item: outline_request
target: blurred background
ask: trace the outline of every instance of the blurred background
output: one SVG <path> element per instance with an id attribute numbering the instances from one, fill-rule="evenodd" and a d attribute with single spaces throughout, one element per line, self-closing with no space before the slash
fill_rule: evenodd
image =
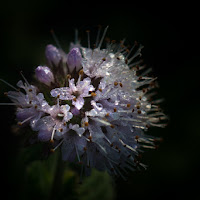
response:
<path id="1" fill-rule="evenodd" d="M 159 199 L 164 198 L 179 198 L 187 196 L 199 195 L 198 188 L 199 156 L 200 136 L 199 115 L 200 111 L 199 100 L 199 64 L 198 27 L 198 13 L 197 6 L 191 3 L 177 6 L 173 4 L 155 4 L 139 6 L 132 2 L 125 1 L 121 2 L 117 1 L 113 3 L 98 1 L 84 4 L 77 1 L 73 3 L 54 1 L 12 1 L 1 5 L 0 15 L 1 27 L 1 62 L 0 77 L 14 85 L 21 79 L 20 73 L 21 69 L 27 79 L 31 80 L 36 67 L 41 64 L 45 64 L 44 51 L 47 44 L 56 44 L 49 30 L 54 30 L 63 49 L 67 51 L 70 42 L 74 40 L 75 27 L 79 30 L 82 43 L 86 45 L 87 37 L 85 31 L 90 29 L 95 39 L 99 23 L 103 28 L 109 25 L 108 36 L 112 39 L 119 40 L 126 38 L 127 44 L 133 44 L 135 40 L 144 45 L 143 58 L 148 67 L 152 67 L 154 75 L 158 77 L 159 87 L 158 92 L 166 101 L 161 105 L 165 112 L 170 118 L 169 125 L 164 129 L 157 128 L 150 130 L 149 134 L 159 136 L 164 139 L 158 150 L 154 151 L 146 151 L 142 158 L 143 162 L 149 166 L 146 171 L 134 172 L 130 173 L 126 181 L 120 178 L 114 181 L 105 173 L 93 172 L 91 177 L 84 179 L 82 184 L 79 184 L 79 167 L 72 165 L 65 164 L 61 167 L 64 172 L 59 191 L 52 190 L 54 182 L 54 175 L 58 168 L 57 161 L 59 157 L 58 153 L 54 154 L 47 160 L 43 160 L 40 155 L 41 147 L 24 147 L 24 136 L 26 129 L 20 135 L 12 125 L 16 123 L 14 114 L 15 108 L 7 106 L 0 106 L 1 128 L 1 181 L 3 185 L 1 195 L 5 195 L 7 200 L 11 198 L 20 199 L 99 199 L 103 200 L 147 198 Z M 0 102 L 10 102 L 3 93 L 11 89 L 4 84 L 0 83 Z"/>

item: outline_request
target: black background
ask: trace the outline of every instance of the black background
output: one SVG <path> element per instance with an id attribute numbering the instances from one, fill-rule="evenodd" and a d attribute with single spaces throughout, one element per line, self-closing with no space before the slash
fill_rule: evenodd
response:
<path id="1" fill-rule="evenodd" d="M 97 26 L 100 24 L 104 27 L 109 26 L 108 35 L 113 39 L 119 40 L 126 37 L 128 43 L 132 44 L 136 40 L 144 45 L 143 56 L 145 62 L 148 66 L 153 68 L 153 72 L 158 78 L 160 96 L 164 97 L 165 101 L 163 105 L 165 112 L 170 118 L 168 127 L 164 129 L 156 129 L 155 134 L 163 137 L 164 141 L 157 151 L 148 151 L 144 157 L 145 163 L 150 166 L 146 172 L 131 173 L 126 183 L 122 180 L 117 180 L 115 187 L 116 199 L 122 199 L 149 198 L 160 199 L 165 197 L 178 199 L 187 195 L 191 196 L 198 195 L 198 191 L 199 151 L 200 136 L 199 115 L 200 108 L 199 103 L 199 49 L 198 43 L 199 11 L 197 6 L 191 3 L 175 5 L 174 3 L 148 5 L 144 4 L 139 6 L 133 2 L 123 1 L 117 1 L 113 3 L 98 1 L 81 3 L 77 1 L 73 3 L 54 1 L 14 1 L 1 5 L 1 33 L 3 33 L 1 40 L 1 64 L 0 77 L 14 85 L 21 78 L 19 72 L 22 69 L 28 80 L 31 80 L 35 67 L 40 64 L 44 64 L 44 50 L 46 45 L 50 43 L 55 43 L 50 33 L 51 28 L 54 30 L 63 48 L 67 51 L 69 42 L 74 40 L 74 29 L 78 28 L 83 42 L 87 40 L 85 30 L 90 29 L 95 39 Z M 6 196 L 11 193 L 14 197 L 17 191 L 23 184 L 18 179 L 19 185 L 15 185 L 14 177 L 10 177 L 10 171 L 15 171 L 15 166 L 13 161 L 20 148 L 19 137 L 11 133 L 10 128 L 14 122 L 15 124 L 14 109 L 10 107 L 2 106 L 0 108 L 1 124 L 1 162 L 3 179 L 1 179 Z M 8 101 L 2 94 L 10 88 L 1 83 L 1 103 Z M 17 171 L 14 173 L 21 173 Z"/>

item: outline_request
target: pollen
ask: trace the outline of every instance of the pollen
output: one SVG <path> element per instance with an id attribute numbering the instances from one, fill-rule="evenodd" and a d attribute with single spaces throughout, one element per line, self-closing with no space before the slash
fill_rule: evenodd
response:
<path id="1" fill-rule="evenodd" d="M 97 96 L 96 95 L 96 93 L 92 92 L 91 95 L 93 97 Z"/>
<path id="2" fill-rule="evenodd" d="M 20 126 L 22 126 L 22 122 L 20 122 L 16 123 Z"/>
<path id="3" fill-rule="evenodd" d="M 50 143 L 54 143 L 54 140 L 52 139 L 51 138 Z"/>
<path id="4" fill-rule="evenodd" d="M 109 113 L 105 113 L 107 114 L 104 116 L 108 117 L 109 115 Z"/>
<path id="5" fill-rule="evenodd" d="M 67 74 L 66 78 L 69 79 L 71 79 L 71 75 L 69 74 Z"/>
<path id="6" fill-rule="evenodd" d="M 79 72 L 79 76 L 80 74 L 82 76 L 84 73 L 82 68 Z"/>
<path id="7" fill-rule="evenodd" d="M 112 124 L 109 126 L 112 128 L 116 127 Z"/>
<path id="8" fill-rule="evenodd" d="M 90 123 L 86 122 L 83 124 L 87 127 L 89 124 Z"/>

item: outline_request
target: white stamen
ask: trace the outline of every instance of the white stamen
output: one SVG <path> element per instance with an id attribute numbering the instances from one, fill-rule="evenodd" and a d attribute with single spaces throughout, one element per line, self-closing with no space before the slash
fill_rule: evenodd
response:
<path id="1" fill-rule="evenodd" d="M 0 81 L 1 81 L 9 86 L 15 90 L 18 91 L 18 89 L 13 86 L 6 81 L 2 79 L 0 79 Z"/>
<path id="2" fill-rule="evenodd" d="M 77 146 L 78 145 L 74 144 L 77 156 L 79 163 L 80 161 L 80 159 L 79 154 L 77 148 Z"/>
<path id="3" fill-rule="evenodd" d="M 27 85 L 28 86 L 30 86 L 29 82 L 27 80 L 23 74 L 21 70 L 20 73 Z"/>
<path id="4" fill-rule="evenodd" d="M 64 139 L 62 139 L 60 143 L 54 148 L 52 150 L 54 151 L 63 143 Z"/>
<path id="5" fill-rule="evenodd" d="M 108 25 L 105 29 L 99 44 L 98 47 L 100 49 L 103 42 L 105 36 L 108 28 L 109 27 Z"/>
<path id="6" fill-rule="evenodd" d="M 0 105 L 21 105 L 18 103 L 0 103 Z"/>
<path id="7" fill-rule="evenodd" d="M 60 49 L 62 49 L 60 44 L 55 34 L 54 30 L 52 30 L 50 31 L 52 35 L 54 40 L 55 40 L 56 44 L 59 48 Z"/>
<path id="8" fill-rule="evenodd" d="M 30 116 L 30 117 L 21 122 L 18 123 L 21 125 L 28 121 L 35 116 Z"/>
<path id="9" fill-rule="evenodd" d="M 51 141 L 53 141 L 54 135 L 56 130 L 55 126 L 54 126 L 51 136 Z"/>

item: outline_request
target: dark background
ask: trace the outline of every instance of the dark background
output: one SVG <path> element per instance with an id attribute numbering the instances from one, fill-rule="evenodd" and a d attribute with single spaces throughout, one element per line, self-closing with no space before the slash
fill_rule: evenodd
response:
<path id="1" fill-rule="evenodd" d="M 144 163 L 149 165 L 148 171 L 131 173 L 126 182 L 119 178 L 114 185 L 115 199 L 123 199 L 150 198 L 159 199 L 167 197 L 180 199 L 181 197 L 198 195 L 198 175 L 200 160 L 199 142 L 200 136 L 199 115 L 200 111 L 199 100 L 199 52 L 198 40 L 199 12 L 196 5 L 191 3 L 176 5 L 174 3 L 137 6 L 134 2 L 129 3 L 125 1 L 112 3 L 96 1 L 86 4 L 76 2 L 70 3 L 55 1 L 15 1 L 2 4 L 1 11 L 1 41 L 1 64 L 0 77 L 14 85 L 21 78 L 19 72 L 23 71 L 28 80 L 31 80 L 34 68 L 40 64 L 44 64 L 44 54 L 45 46 L 50 43 L 55 44 L 49 30 L 54 29 L 63 49 L 67 50 L 70 41 L 74 40 L 74 29 L 78 27 L 83 43 L 87 36 L 85 30 L 89 29 L 96 37 L 96 31 L 99 24 L 105 27 L 109 25 L 108 35 L 113 39 L 119 40 L 125 38 L 131 45 L 136 40 L 144 45 L 143 54 L 144 61 L 148 66 L 153 68 L 153 73 L 158 77 L 160 97 L 164 97 L 165 101 L 162 106 L 165 112 L 170 118 L 168 128 L 151 130 L 153 134 L 163 137 L 164 141 L 156 151 L 147 151 L 144 156 Z M 16 159 L 22 147 L 21 136 L 11 133 L 11 125 L 15 123 L 14 108 L 5 106 L 0 106 L 1 124 L 1 155 L 2 177 L 1 181 L 4 186 L 2 192 L 9 197 L 14 196 L 17 200 L 23 192 L 24 183 L 23 176 L 25 166 L 16 163 Z M 1 102 L 9 101 L 1 94 L 10 89 L 0 82 Z M 94 187 L 87 192 L 94 192 L 98 189 Z M 34 186 L 30 184 L 29 189 L 35 191 Z M 40 194 L 36 194 L 36 198 L 40 198 Z"/>

